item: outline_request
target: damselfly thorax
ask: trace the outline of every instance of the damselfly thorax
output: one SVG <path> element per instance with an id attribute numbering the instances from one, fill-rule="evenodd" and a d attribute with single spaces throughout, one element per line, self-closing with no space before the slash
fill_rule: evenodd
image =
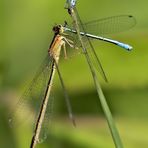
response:
<path id="1" fill-rule="evenodd" d="M 65 42 L 63 40 L 63 36 L 62 36 L 58 34 L 57 36 L 56 34 L 56 38 L 55 36 L 54 41 L 51 47 L 50 49 L 49 47 L 48 53 L 49 51 L 49 55 L 55 59 L 59 58 L 60 54 L 60 52 L 63 45 L 64 48 L 65 44 L 64 46 Z"/>
<path id="2" fill-rule="evenodd" d="M 48 51 L 49 55 L 55 59 L 57 61 L 58 61 L 62 47 L 64 51 L 64 55 L 66 59 L 67 58 L 66 45 L 65 47 L 66 42 L 70 47 L 75 47 L 72 45 L 73 43 L 74 42 L 68 39 L 64 36 L 63 37 L 64 29 L 62 25 L 58 25 L 53 27 L 53 32 L 54 30 L 55 35 L 53 39 L 52 43 Z"/>

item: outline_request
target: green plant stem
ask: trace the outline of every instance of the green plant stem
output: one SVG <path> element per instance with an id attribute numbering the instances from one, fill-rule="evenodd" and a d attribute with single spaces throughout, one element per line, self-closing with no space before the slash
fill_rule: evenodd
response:
<path id="1" fill-rule="evenodd" d="M 117 148 L 123 148 L 122 142 L 119 134 L 114 121 L 110 110 L 107 103 L 104 95 L 100 85 L 95 71 L 92 64 L 88 53 L 86 49 L 80 34 L 80 32 L 77 16 L 75 10 L 76 9 L 71 8 L 71 16 L 74 22 L 75 28 L 77 32 L 78 38 L 80 40 L 82 47 L 83 51 L 85 54 L 86 59 L 92 74 L 94 82 L 97 92 L 99 98 L 105 115 L 106 119 L 108 123 L 109 129 L 110 129 L 113 140 L 116 147 Z"/>

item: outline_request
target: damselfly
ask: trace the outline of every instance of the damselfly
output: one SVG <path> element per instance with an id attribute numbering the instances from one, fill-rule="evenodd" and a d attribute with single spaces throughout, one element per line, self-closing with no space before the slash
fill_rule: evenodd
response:
<path id="1" fill-rule="evenodd" d="M 33 104 L 38 111 L 39 112 L 36 119 L 36 123 L 32 140 L 30 148 L 34 148 L 39 141 L 39 137 L 41 130 L 44 118 L 47 111 L 48 101 L 49 101 L 53 98 L 50 97 L 51 89 L 53 83 L 53 79 L 55 74 L 56 69 L 57 71 L 60 79 L 64 94 L 69 114 L 69 116 L 72 121 L 75 127 L 75 123 L 71 107 L 69 98 L 67 93 L 65 87 L 61 74 L 58 67 L 58 63 L 60 55 L 61 50 L 62 46 L 64 50 L 64 54 L 65 58 L 67 58 L 67 54 L 66 50 L 65 45 L 66 44 L 73 48 L 73 42 L 62 35 L 64 32 L 64 27 L 61 25 L 57 25 L 53 27 L 54 35 L 54 37 L 49 48 L 47 57 L 41 66 L 40 70 L 37 73 L 30 86 L 25 92 L 20 99 L 15 111 L 12 114 L 9 120 L 11 125 L 15 124 L 15 123 L 17 119 L 17 115 L 22 113 L 28 110 L 28 108 L 26 108 L 26 104 L 27 105 Z M 40 101 L 40 105 L 35 105 L 38 100 L 37 99 L 41 100 Z M 26 115 L 25 120 L 30 116 Z"/>
<path id="2" fill-rule="evenodd" d="M 88 64 L 92 75 L 97 92 L 103 110 L 112 136 L 115 146 L 115 147 L 119 148 L 123 148 L 123 146 L 119 133 L 117 129 L 111 113 L 110 109 L 108 105 L 105 97 L 102 90 L 95 70 L 93 64 L 91 56 L 88 51 L 90 49 L 93 56 L 98 64 L 98 68 L 100 69 L 101 73 L 105 80 L 107 80 L 103 69 L 99 59 L 98 58 L 95 50 L 89 38 L 90 37 L 97 39 L 103 40 L 107 42 L 109 42 L 124 48 L 131 51 L 132 47 L 126 44 L 124 44 L 120 42 L 104 38 L 92 35 L 88 33 L 84 24 L 81 19 L 79 14 L 76 8 L 76 0 L 67 0 L 65 5 L 68 10 L 68 12 L 70 15 L 72 19 L 75 30 L 71 30 L 67 29 L 67 30 L 77 34 L 77 36 L 80 42 Z M 130 15 L 128 16 L 116 17 L 120 19 L 121 18 L 125 18 L 124 23 L 122 22 L 127 27 L 135 25 L 135 19 L 131 16 Z M 86 47 L 85 43 L 81 36 L 85 36 L 84 37 L 89 44 L 89 47 Z M 119 21 L 119 26 L 115 26 L 113 30 L 119 29 L 119 31 L 121 26 L 122 29 L 122 26 Z M 101 26 L 98 25 L 98 21 L 94 21 L 94 22 L 98 28 L 99 29 L 101 29 Z M 111 24 L 109 24 L 108 20 L 112 20 L 112 18 L 110 19 L 104 19 L 104 23 L 105 22 L 108 22 L 109 26 Z M 110 33 L 110 29 L 107 28 L 108 31 L 105 29 L 105 33 L 109 31 Z M 91 23 L 89 23 L 85 25 L 90 27 Z M 105 27 L 105 24 L 103 23 L 102 27 Z"/>
<path id="3" fill-rule="evenodd" d="M 104 71 L 101 63 L 90 41 L 90 39 L 100 40 L 106 42 L 116 45 L 128 51 L 131 51 L 133 47 L 127 44 L 120 42 L 116 40 L 111 39 L 100 36 L 97 35 L 101 35 L 114 33 L 121 32 L 129 29 L 133 27 L 136 23 L 136 21 L 134 17 L 130 15 L 121 15 L 117 16 L 114 16 L 106 18 L 90 21 L 82 24 L 82 25 L 80 28 L 80 34 L 84 40 L 84 43 L 88 42 L 88 49 L 86 50 L 91 51 L 87 54 L 93 55 L 91 60 L 95 63 L 93 64 L 100 72 L 100 73 L 106 82 L 107 80 L 107 78 Z M 73 27 L 73 28 L 68 27 L 64 27 L 64 29 L 66 32 L 70 32 L 74 34 L 77 34 L 77 32 L 74 26 Z M 82 51 L 85 52 L 87 51 Z M 79 40 L 78 42 L 80 42 Z"/>

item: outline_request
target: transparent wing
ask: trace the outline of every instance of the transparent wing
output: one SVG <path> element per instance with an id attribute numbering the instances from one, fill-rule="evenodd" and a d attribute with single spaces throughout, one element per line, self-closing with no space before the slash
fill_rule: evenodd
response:
<path id="1" fill-rule="evenodd" d="M 83 30 L 87 31 L 84 33 L 88 33 L 92 35 L 100 35 L 109 34 L 121 32 L 127 30 L 131 28 L 136 25 L 136 20 L 133 16 L 129 15 L 121 15 L 117 16 L 114 16 L 106 18 L 90 21 L 86 23 L 80 24 L 79 24 L 81 32 L 85 32 Z M 80 42 L 77 38 L 76 32 L 75 31 L 72 26 L 68 26 L 68 28 L 70 29 L 66 30 L 72 37 L 75 42 L 77 47 L 80 47 L 81 43 Z M 84 38 L 84 42 L 87 46 L 87 39 L 86 41 L 85 37 L 81 37 Z M 82 27 L 83 24 L 83 29 Z"/>
<path id="2" fill-rule="evenodd" d="M 77 34 L 69 31 L 66 31 L 66 35 L 67 33 L 66 38 L 67 38 L 71 40 L 72 42 L 73 40 L 74 47 L 77 47 L 75 48 L 79 47 L 78 48 L 81 47 L 81 43 L 78 39 Z M 82 37 L 86 44 L 87 44 L 87 42 L 86 38 L 82 36 Z"/>
<path id="3" fill-rule="evenodd" d="M 85 33 L 83 37 L 82 40 L 83 38 L 83 42 L 85 45 L 85 49 L 87 45 L 87 47 L 86 52 L 88 52 L 83 54 L 88 54 L 90 61 L 91 62 L 92 62 L 91 66 L 92 64 L 100 73 L 103 79 L 107 82 L 107 78 L 102 65 L 100 60 L 97 55 L 92 44 L 90 40 L 86 35 L 85 37 Z M 81 27 L 82 32 L 86 33 L 85 28 L 84 28 L 81 20 L 77 12 L 77 18 L 79 19 L 79 23 L 78 21 L 80 27 Z"/>
<path id="4" fill-rule="evenodd" d="M 54 101 L 55 101 L 53 96 L 51 94 L 48 102 L 48 105 L 46 111 L 44 121 L 42 125 L 41 133 L 40 134 L 39 141 L 42 142 L 48 137 L 48 132 L 46 131 L 50 131 L 51 127 L 52 124 L 53 126 L 54 122 L 53 123 L 52 119 L 54 115 Z M 65 100 L 66 105 L 68 112 L 70 121 L 71 120 L 73 124 L 73 126 L 77 127 L 76 126 L 75 120 L 74 118 L 71 104 L 70 99 L 67 92 L 62 76 L 59 69 L 58 65 L 54 60 L 56 68 L 59 78 L 59 79 L 61 83 L 62 88 Z"/>
<path id="5" fill-rule="evenodd" d="M 34 124 L 36 117 L 37 119 L 37 114 L 40 108 L 41 102 L 44 96 L 51 70 L 51 66 L 53 61 L 51 57 L 47 56 L 41 65 L 34 78 L 28 88 L 28 89 L 25 90 L 23 94 L 20 98 L 17 104 L 10 115 L 9 122 L 10 122 L 10 126 L 17 126 L 21 124 L 21 125 L 23 124 L 27 121 L 31 121 L 31 124 L 35 125 Z"/>
<path id="6" fill-rule="evenodd" d="M 129 15 L 121 15 L 117 16 L 114 16 L 106 18 L 90 21 L 86 23 L 83 24 L 83 26 L 86 32 L 94 35 L 100 35 L 116 33 L 124 31 L 129 29 L 133 27 L 134 25 L 135 27 L 136 22 L 135 18 L 133 16 Z"/>
<path id="7" fill-rule="evenodd" d="M 97 55 L 92 44 L 90 40 L 91 39 L 86 36 L 83 36 L 82 39 L 85 46 L 86 49 L 87 47 L 87 52 L 89 55 L 91 59 L 93 65 L 99 72 L 104 80 L 107 82 L 107 78 L 102 65 L 100 60 Z M 68 57 L 70 54 L 71 58 L 74 54 L 75 56 L 75 53 L 80 54 L 86 54 L 82 51 L 81 47 L 81 43 L 78 39 L 76 34 L 69 32 L 68 31 L 69 37 L 72 41 L 73 39 L 74 45 L 76 48 L 73 53 L 71 53 L 69 54 L 68 52 Z"/>
<path id="8" fill-rule="evenodd" d="M 115 33 L 127 30 L 133 27 L 136 23 L 136 21 L 134 17 L 129 15 L 121 15 L 119 16 L 115 16 L 102 19 L 92 21 L 82 24 L 81 20 L 79 19 L 79 23 L 78 21 L 81 31 L 81 32 L 93 34 L 91 35 L 101 35 L 106 34 Z M 107 81 L 107 79 L 101 63 L 101 62 L 98 57 L 90 40 L 92 38 L 89 38 L 84 35 L 82 38 L 85 45 L 85 47 L 86 47 L 92 62 L 93 62 L 93 64 L 100 72 L 105 81 Z M 73 37 L 74 40 L 76 45 L 74 46 L 80 47 L 81 45 L 80 41 L 77 38 L 76 32 L 68 30 L 69 34 Z M 74 27 L 70 27 L 68 28 L 72 28 Z M 79 18 L 79 16 L 77 17 Z M 78 16 L 78 13 L 77 14 Z"/>
<path id="9" fill-rule="evenodd" d="M 70 120 L 72 121 L 74 127 L 75 126 L 76 126 L 75 120 L 73 114 L 72 108 L 71 104 L 70 99 L 66 90 L 66 88 L 61 74 L 57 64 L 55 60 L 55 63 L 58 74 L 60 80 L 64 95 L 67 108 Z"/>
<path id="10" fill-rule="evenodd" d="M 53 123 L 52 122 L 54 121 L 52 121 L 54 114 L 53 116 L 54 112 L 54 99 L 53 95 L 50 95 L 50 98 L 49 98 L 46 111 L 43 124 L 42 125 L 41 131 L 39 137 L 39 143 L 40 143 L 44 142 L 47 138 L 48 136 L 48 132 L 51 128 L 51 126 Z"/>

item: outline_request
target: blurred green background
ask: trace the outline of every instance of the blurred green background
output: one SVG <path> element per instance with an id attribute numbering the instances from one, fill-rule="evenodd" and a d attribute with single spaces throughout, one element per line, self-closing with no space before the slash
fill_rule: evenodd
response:
<path id="1" fill-rule="evenodd" d="M 139 1 L 131 0 L 109 0 L 99 0 L 86 1 L 78 0 L 77 7 L 83 22 L 95 19 L 124 14 L 128 14 L 132 15 L 136 18 L 137 22 L 136 26 L 131 30 L 122 33 L 106 36 L 129 44 L 135 48 L 130 52 L 110 44 L 99 41 L 92 41 L 101 61 L 109 81 L 107 85 L 99 75 L 102 87 L 118 127 L 123 143 L 126 148 L 148 148 L 148 106 L 148 72 L 147 68 L 148 60 L 148 54 L 147 45 L 148 31 L 147 27 L 148 23 L 147 15 L 148 13 L 147 9 L 148 1 L 144 0 Z M 21 93 L 28 82 L 32 77 L 47 53 L 47 50 L 53 36 L 52 28 L 57 22 L 62 24 L 65 20 L 71 24 L 71 19 L 64 8 L 65 0 L 56 1 L 46 0 L 39 1 L 31 0 L 1 0 L 0 3 L 0 86 L 0 147 L 5 148 L 28 148 L 31 140 L 31 130 L 29 126 L 22 128 L 10 128 L 8 122 L 8 114 L 12 105 Z M 67 60 L 61 59 L 60 64 L 60 69 L 71 100 L 73 109 L 76 117 L 77 129 L 74 128 L 68 119 L 68 115 L 65 108 L 65 103 L 61 96 L 63 95 L 58 77 L 55 78 L 53 90 L 57 111 L 60 117 L 53 122 L 53 126 L 47 132 L 49 136 L 45 142 L 38 145 L 38 147 L 43 148 L 51 147 L 52 148 L 112 148 L 114 147 L 108 127 L 100 106 L 88 66 L 83 55 L 78 55 Z"/>

